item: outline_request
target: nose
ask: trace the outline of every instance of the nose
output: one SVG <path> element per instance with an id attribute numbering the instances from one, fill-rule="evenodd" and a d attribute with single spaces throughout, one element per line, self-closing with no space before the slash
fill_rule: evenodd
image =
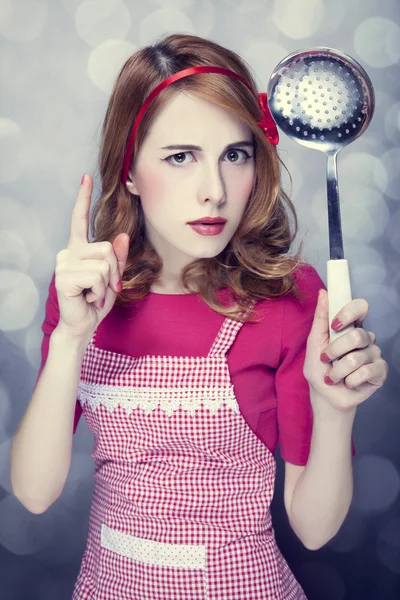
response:
<path id="1" fill-rule="evenodd" d="M 218 206 L 222 204 L 226 201 L 226 193 L 225 184 L 221 172 L 221 164 L 213 165 L 204 165 L 204 167 L 201 171 L 201 181 L 199 186 L 198 199 L 200 203 L 210 202 Z"/>

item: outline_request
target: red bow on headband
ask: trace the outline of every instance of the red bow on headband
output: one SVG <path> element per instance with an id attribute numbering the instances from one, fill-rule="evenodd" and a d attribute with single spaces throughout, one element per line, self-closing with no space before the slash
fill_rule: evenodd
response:
<path id="1" fill-rule="evenodd" d="M 264 129 L 267 138 L 272 145 L 277 145 L 279 141 L 279 136 L 277 128 L 274 120 L 270 112 L 267 99 L 267 95 L 264 91 L 258 94 L 258 101 L 260 105 L 263 115 L 263 119 L 259 122 L 257 124 Z"/>

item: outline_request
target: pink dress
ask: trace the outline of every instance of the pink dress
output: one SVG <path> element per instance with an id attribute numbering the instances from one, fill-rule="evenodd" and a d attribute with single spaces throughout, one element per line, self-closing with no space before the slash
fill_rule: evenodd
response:
<path id="1" fill-rule="evenodd" d="M 271 521 L 270 504 L 273 496 L 276 466 L 274 456 L 253 431 L 240 413 L 230 376 L 226 354 L 243 324 L 226 318 L 206 356 L 129 356 L 95 347 L 95 333 L 86 349 L 77 396 L 94 439 L 95 483 L 90 514 L 88 539 L 72 600 L 306 600 L 306 596 L 277 547 Z"/>

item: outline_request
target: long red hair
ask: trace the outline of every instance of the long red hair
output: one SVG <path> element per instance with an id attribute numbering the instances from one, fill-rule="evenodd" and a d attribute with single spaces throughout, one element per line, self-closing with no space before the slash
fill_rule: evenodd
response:
<path id="1" fill-rule="evenodd" d="M 290 293 L 300 299 L 304 293 L 297 286 L 294 273 L 301 263 L 302 240 L 296 253 L 289 254 L 290 247 L 298 232 L 298 222 L 294 205 L 281 186 L 281 167 L 285 168 L 274 146 L 269 143 L 263 131 L 256 123 L 263 118 L 257 99 L 257 86 L 249 68 L 237 54 L 212 41 L 193 35 L 173 34 L 162 37 L 157 43 L 138 50 L 125 62 L 114 84 L 103 124 L 99 161 L 101 192 L 92 212 L 91 223 L 94 241 L 113 241 L 118 234 L 125 232 L 130 236 L 129 254 L 123 279 L 123 289 L 115 304 L 123 304 L 145 296 L 159 276 L 162 265 L 161 259 L 145 237 L 144 217 L 139 196 L 132 195 L 120 181 L 125 148 L 134 120 L 148 94 L 165 78 L 185 68 L 201 65 L 213 65 L 233 70 L 250 84 L 253 93 L 241 82 L 235 78 L 212 73 L 198 74 L 181 79 L 167 87 L 156 97 L 146 112 L 138 128 L 133 151 L 133 162 L 153 120 L 176 90 L 186 90 L 225 109 L 247 124 L 252 131 L 255 148 L 255 184 L 239 227 L 225 249 L 217 257 L 193 260 L 182 272 L 182 285 L 189 292 L 198 292 L 212 310 L 241 321 L 251 301 L 263 298 L 277 297 Z M 225 287 L 232 292 L 234 301 L 228 306 L 219 300 L 217 291 Z M 293 218 L 293 232 L 291 228 L 289 212 Z M 192 281 L 196 281 L 196 289 L 191 288 Z"/>

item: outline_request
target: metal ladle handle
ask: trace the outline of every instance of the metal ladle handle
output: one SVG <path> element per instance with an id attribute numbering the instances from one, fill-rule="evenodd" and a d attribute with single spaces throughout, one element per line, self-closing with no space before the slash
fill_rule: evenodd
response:
<path id="1" fill-rule="evenodd" d="M 337 151 L 331 153 L 327 153 L 327 189 L 329 224 L 330 256 L 330 260 L 327 261 L 327 281 L 330 342 L 355 328 L 353 323 L 339 331 L 335 331 L 331 327 L 332 320 L 341 309 L 352 300 L 348 261 L 344 257 L 341 227 L 340 209 L 337 170 Z M 338 359 L 334 359 L 331 364 L 335 365 Z"/>

